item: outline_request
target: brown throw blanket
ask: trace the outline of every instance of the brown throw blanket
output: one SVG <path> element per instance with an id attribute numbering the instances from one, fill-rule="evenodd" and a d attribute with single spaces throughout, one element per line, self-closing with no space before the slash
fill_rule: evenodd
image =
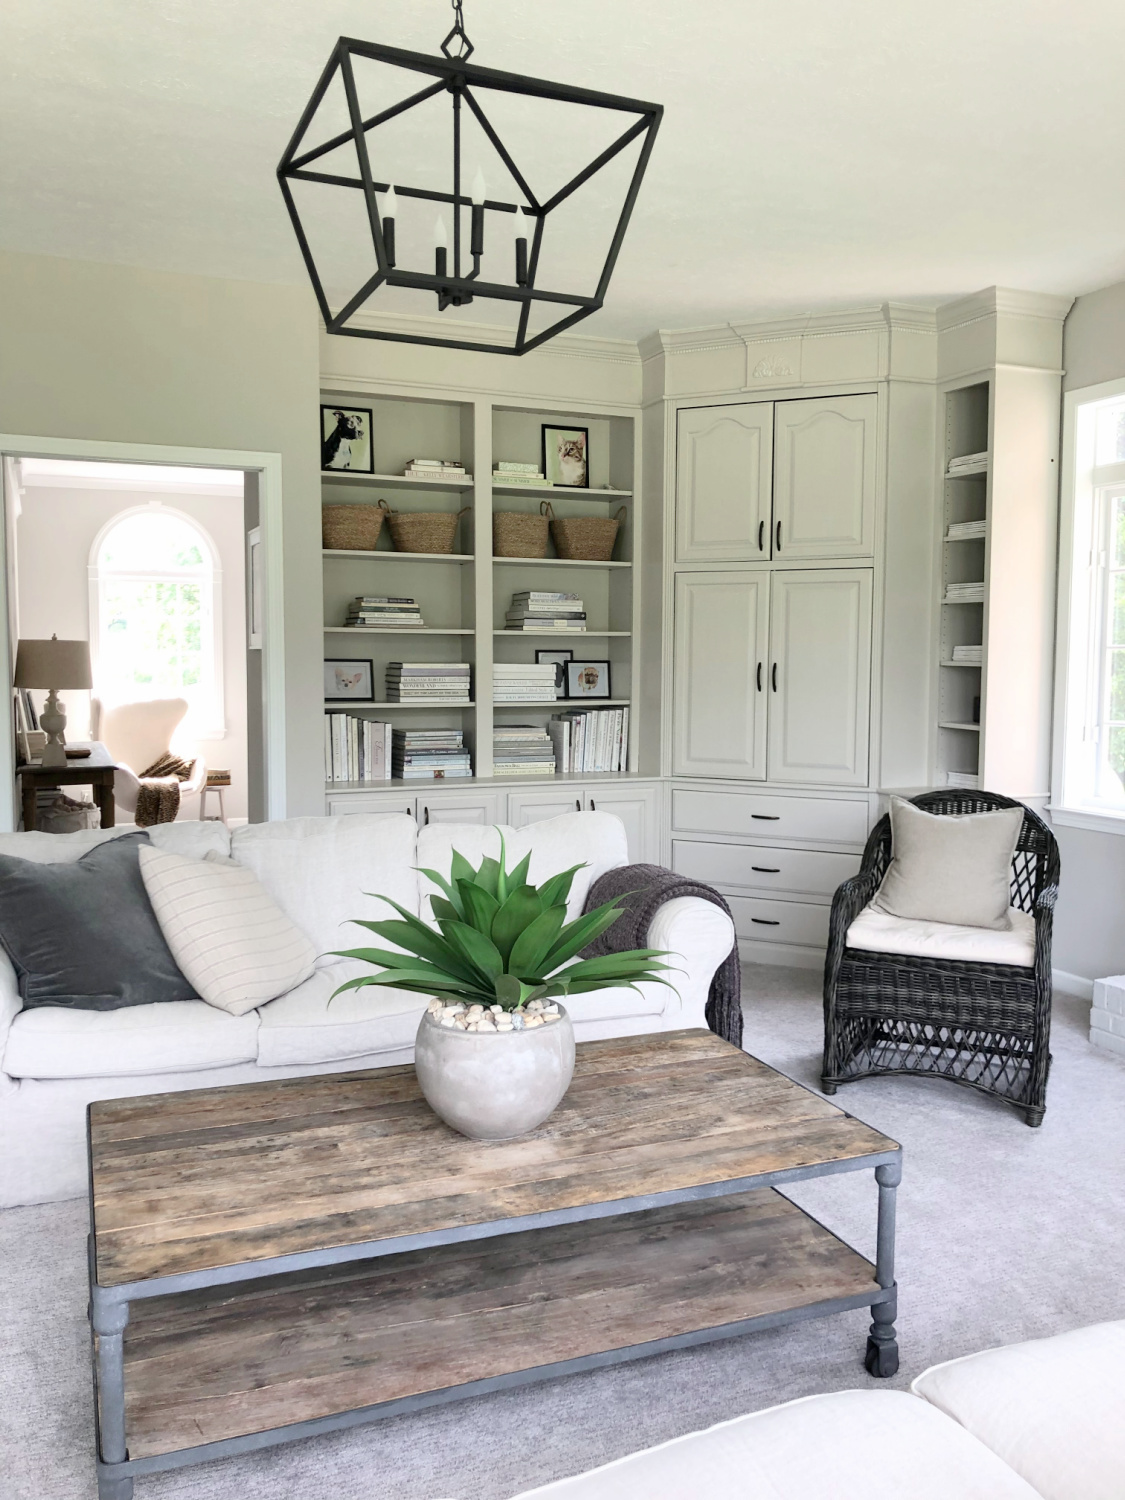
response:
<path id="1" fill-rule="evenodd" d="M 170 754 L 165 754 L 139 776 L 140 785 L 134 819 L 135 824 L 140 827 L 148 827 L 156 824 L 174 821 L 179 811 L 181 783 L 191 778 L 195 762 L 190 763 Z"/>
<path id="2" fill-rule="evenodd" d="M 612 900 L 622 898 L 622 913 L 601 936 L 583 950 L 582 957 L 592 957 L 648 946 L 647 933 L 657 911 L 666 901 L 685 896 L 694 896 L 714 904 L 731 916 L 729 906 L 721 895 L 711 887 L 651 864 L 633 864 L 612 869 L 593 883 L 584 907 L 587 912 Z M 712 978 L 705 1015 L 710 1029 L 724 1039 L 741 1047 L 743 1026 L 740 998 L 740 967 L 737 943 Z"/>

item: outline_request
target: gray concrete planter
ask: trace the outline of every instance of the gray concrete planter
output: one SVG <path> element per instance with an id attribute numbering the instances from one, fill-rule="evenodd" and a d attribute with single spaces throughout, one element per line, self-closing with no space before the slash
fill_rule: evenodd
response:
<path id="1" fill-rule="evenodd" d="M 429 1011 L 422 1017 L 415 1041 L 415 1069 L 422 1092 L 435 1113 L 456 1131 L 476 1140 L 504 1140 L 530 1133 L 553 1113 L 565 1094 L 573 1073 L 575 1057 L 574 1026 L 562 1006 L 560 1021 L 530 1029 L 489 1034 L 441 1026 Z"/>

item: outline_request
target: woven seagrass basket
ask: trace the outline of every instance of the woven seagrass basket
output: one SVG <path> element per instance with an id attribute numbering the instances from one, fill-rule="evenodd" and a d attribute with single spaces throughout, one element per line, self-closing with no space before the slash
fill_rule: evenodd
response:
<path id="1" fill-rule="evenodd" d="M 530 515 L 519 512 L 496 512 L 493 517 L 493 556 L 538 559 L 546 557 L 549 522 L 546 514 Z M 545 502 L 541 502 L 541 513 L 550 507 Z"/>
<path id="2" fill-rule="evenodd" d="M 610 562 L 621 520 L 628 510 L 624 505 L 613 518 L 586 517 L 556 518 L 548 501 L 546 508 L 550 521 L 551 534 L 559 557 L 565 560 Z"/>
<path id="3" fill-rule="evenodd" d="M 385 502 L 381 501 L 377 505 L 346 503 L 325 505 L 322 509 L 322 544 L 326 550 L 375 550 L 387 510 Z"/>
<path id="4" fill-rule="evenodd" d="M 388 511 L 387 520 L 395 550 L 407 553 L 452 553 L 459 520 L 471 509 L 465 506 L 459 513 L 409 513 Z"/>

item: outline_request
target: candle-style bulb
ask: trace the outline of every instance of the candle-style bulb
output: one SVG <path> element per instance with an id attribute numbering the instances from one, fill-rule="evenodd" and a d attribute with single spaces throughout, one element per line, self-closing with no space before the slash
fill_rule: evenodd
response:
<path id="1" fill-rule="evenodd" d="M 397 196 L 392 183 L 384 195 L 383 206 L 383 214 L 385 218 L 397 218 Z"/>
<path id="2" fill-rule="evenodd" d="M 433 234 L 433 242 L 436 249 L 446 249 L 448 246 L 448 238 L 444 218 L 439 214 L 435 220 Z"/>
<path id="3" fill-rule="evenodd" d="M 487 188 L 482 169 L 478 166 L 471 186 L 470 193 L 472 202 L 477 205 L 483 205 L 486 197 Z"/>

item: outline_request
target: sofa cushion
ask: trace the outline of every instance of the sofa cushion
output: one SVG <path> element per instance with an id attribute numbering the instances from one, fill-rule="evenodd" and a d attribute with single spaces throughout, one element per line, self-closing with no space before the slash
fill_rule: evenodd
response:
<path id="1" fill-rule="evenodd" d="M 897 796 L 890 801 L 893 856 L 873 904 L 890 914 L 904 918 L 1007 930 L 1012 857 L 1023 824 L 1023 807 L 966 815 L 934 815 Z"/>
<path id="2" fill-rule="evenodd" d="M 1039 1500 L 1034 1490 L 975 1438 L 921 1401 L 901 1392 L 847 1391 L 807 1398 L 730 1421 L 629 1456 L 578 1476 L 522 1493 L 522 1500 L 675 1500 L 929 1500 Z"/>
<path id="3" fill-rule="evenodd" d="M 238 827 L 232 834 L 231 856 L 254 872 L 261 884 L 293 922 L 305 932 L 317 949 L 319 966 L 337 963 L 332 951 L 357 946 L 369 935 L 348 924 L 356 919 L 375 920 L 395 917 L 393 909 L 377 897 L 390 896 L 415 916 L 419 910 L 418 878 L 415 872 L 417 825 L 407 814 L 356 814 L 333 818 L 304 818 Z"/>
<path id="4" fill-rule="evenodd" d="M 178 1002 L 194 998 L 194 989 L 175 963 L 145 892 L 138 861 L 139 847 L 148 845 L 147 833 L 138 832 L 88 848 L 76 862 L 39 863 L 0 854 L 0 939 L 14 967 L 25 1008 L 47 1005 L 105 1011 L 152 1002 Z"/>
<path id="5" fill-rule="evenodd" d="M 1125 1362 L 1125 1321 L 1100 1324 L 1044 1339 L 994 1349 L 933 1367 L 914 1379 L 913 1390 L 963 1426 L 1034 1487 L 1044 1500 L 1119 1500 L 1125 1491 L 1125 1426 L 1120 1381 Z"/>
<path id="6" fill-rule="evenodd" d="M 197 999 L 179 1002 L 146 1004 L 105 1012 L 46 1006 L 20 1012 L 13 1021 L 3 1056 L 3 1071 L 11 1077 L 42 1079 L 139 1076 L 158 1073 L 181 1073 L 254 1061 L 257 1054 L 258 1013 L 233 1017 Z"/>
<path id="7" fill-rule="evenodd" d="M 138 831 L 128 824 L 109 829 L 86 830 L 68 834 L 52 834 L 40 831 L 0 834 L 0 856 L 13 855 L 39 864 L 73 863 L 91 849 L 110 840 L 128 836 Z M 231 835 L 224 825 L 216 821 L 185 820 L 156 825 L 145 830 L 154 847 L 202 860 L 210 851 L 229 856 Z"/>
<path id="8" fill-rule="evenodd" d="M 417 861 L 419 868 L 430 868 L 448 879 L 455 847 L 475 867 L 485 855 L 497 858 L 500 852 L 499 833 L 503 832 L 510 869 L 531 850 L 529 880 L 536 884 L 577 864 L 585 865 L 574 878 L 568 903 L 568 921 L 580 914 L 593 881 L 612 868 L 628 863 L 628 847 L 623 823 L 610 813 L 571 813 L 516 829 L 506 824 L 491 828 L 476 824 L 432 823 L 418 830 Z M 420 877 L 426 918 L 431 916 L 427 896 L 439 893 L 426 878 Z"/>
<path id="9" fill-rule="evenodd" d="M 251 870 L 226 857 L 212 854 L 200 861 L 146 846 L 140 850 L 140 867 L 147 894 L 171 952 L 200 999 L 233 1015 L 241 1015 L 293 988 L 312 973 L 317 955 L 309 938 L 281 910 L 263 888 Z"/>
<path id="10" fill-rule="evenodd" d="M 848 929 L 846 945 L 856 949 L 935 958 L 1031 967 L 1034 963 L 1035 923 L 1031 915 L 1013 907 L 1009 912 L 1010 930 L 998 930 L 902 918 L 889 914 L 870 904 L 861 912 Z"/>
<path id="11" fill-rule="evenodd" d="M 429 997 L 389 987 L 373 986 L 350 990 L 331 1000 L 334 990 L 350 978 L 375 972 L 370 965 L 347 960 L 319 970 L 297 988 L 261 1007 L 257 1055 L 260 1066 L 289 1066 L 324 1063 L 394 1052 L 411 1047 Z"/>

